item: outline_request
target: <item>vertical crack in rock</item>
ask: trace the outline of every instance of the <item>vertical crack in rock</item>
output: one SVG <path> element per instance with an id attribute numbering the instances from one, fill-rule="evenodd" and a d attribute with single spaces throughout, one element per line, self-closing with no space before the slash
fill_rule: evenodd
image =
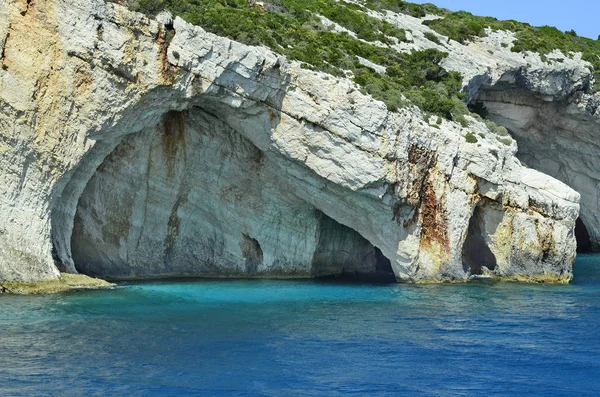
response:
<path id="1" fill-rule="evenodd" d="M 167 177 L 173 177 L 175 164 L 180 147 L 184 156 L 184 164 L 187 160 L 185 136 L 185 116 L 183 112 L 173 111 L 169 111 L 164 117 L 162 123 L 163 132 L 162 143 L 164 153 L 167 161 Z"/>
<path id="2" fill-rule="evenodd" d="M 97 28 L 96 30 L 97 34 L 97 39 L 100 41 L 102 41 L 104 37 L 104 30 L 103 25 L 104 24 L 100 23 Z"/>
<path id="3" fill-rule="evenodd" d="M 174 66 L 171 65 L 168 60 L 168 50 L 169 46 L 176 34 L 174 27 L 172 23 L 169 23 L 160 28 L 156 39 L 159 45 L 159 60 L 161 68 L 160 73 L 164 84 L 169 85 L 173 83 L 175 75 Z"/>
<path id="4" fill-rule="evenodd" d="M 178 194 L 177 199 L 173 207 L 167 223 L 167 231 L 165 239 L 165 260 L 166 264 L 172 264 L 172 261 L 174 253 L 174 249 L 181 232 L 181 219 L 178 213 L 180 207 L 186 203 L 188 199 L 189 190 L 186 185 L 182 185 L 182 190 Z"/>
<path id="5" fill-rule="evenodd" d="M 7 70 L 8 66 L 6 56 L 6 49 L 11 33 L 11 22 L 7 23 L 4 37 L 1 38 L 0 55 L 0 64 L 3 70 Z"/>
<path id="6" fill-rule="evenodd" d="M 435 171 L 437 159 L 434 152 L 415 146 L 410 146 L 408 160 L 411 168 L 410 173 L 413 178 L 412 185 L 409 191 L 408 202 L 415 207 L 412 218 L 405 221 L 403 226 L 407 228 L 421 220 L 421 248 L 436 251 L 440 254 L 445 254 L 449 252 L 450 248 L 448 233 L 447 217 L 444 209 L 443 196 L 439 198 L 435 190 L 434 185 L 436 177 L 440 177 Z"/>
<path id="7" fill-rule="evenodd" d="M 163 117 L 162 126 L 163 131 L 162 140 L 162 148 L 166 160 L 167 170 L 166 175 L 169 180 L 175 177 L 175 168 L 178 156 L 181 150 L 183 158 L 180 175 L 179 190 L 176 201 L 172 208 L 167 227 L 168 227 L 165 242 L 165 264 L 168 265 L 172 264 L 175 245 L 180 236 L 181 228 L 181 219 L 178 212 L 181 206 L 187 202 L 190 188 L 187 184 L 187 150 L 185 132 L 185 112 L 170 111 Z"/>
<path id="8" fill-rule="evenodd" d="M 556 247 L 553 240 L 552 231 L 541 227 L 539 222 L 535 224 L 536 228 L 536 232 L 538 236 L 538 240 L 540 243 L 542 254 L 541 262 L 544 264 L 548 263 L 549 260 L 552 260 L 556 253 Z"/>
<path id="9" fill-rule="evenodd" d="M 403 226 L 407 228 L 415 224 L 418 220 L 422 204 L 424 191 L 427 185 L 426 181 L 429 176 L 430 171 L 435 165 L 436 161 L 435 154 L 430 151 L 415 145 L 411 145 L 408 154 L 409 171 L 412 181 L 407 181 L 409 184 L 407 196 L 408 203 L 414 207 L 412 218 L 404 221 Z M 399 219 L 399 214 L 400 206 L 394 207 L 394 218 Z"/>
<path id="10" fill-rule="evenodd" d="M 448 235 L 448 223 L 442 199 L 438 199 L 437 194 L 434 189 L 430 178 L 428 178 L 424 184 L 420 209 L 422 224 L 422 229 L 421 244 L 423 248 L 428 248 L 435 244 L 444 252 L 449 252 L 450 246 Z"/>
<path id="11" fill-rule="evenodd" d="M 7 33 L 2 44 L 2 47 L 0 55 L 1 65 L 3 70 L 7 70 L 8 66 L 6 62 L 6 46 L 8 42 L 10 36 L 10 32 L 7 32 Z M 9 24 L 9 28 L 10 30 L 10 26 Z"/>

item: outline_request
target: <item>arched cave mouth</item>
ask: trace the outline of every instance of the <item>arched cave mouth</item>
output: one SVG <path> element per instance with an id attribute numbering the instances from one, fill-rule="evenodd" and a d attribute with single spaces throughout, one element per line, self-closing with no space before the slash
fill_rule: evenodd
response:
<path id="1" fill-rule="evenodd" d="M 357 282 L 392 283 L 396 281 L 390 260 L 384 256 L 381 250 L 375 246 L 354 230 L 337 222 L 318 210 L 317 215 L 320 219 L 318 244 L 313 259 L 311 272 L 314 277 L 321 279 Z"/>
<path id="2" fill-rule="evenodd" d="M 485 228 L 483 210 L 479 206 L 475 208 L 473 215 L 470 220 L 467 236 L 464 244 L 462 253 L 463 261 L 463 269 L 469 276 L 477 276 L 485 274 L 486 271 L 494 271 L 497 265 L 496 258 L 489 246 L 484 234 Z"/>
<path id="3" fill-rule="evenodd" d="M 91 276 L 117 280 L 132 279 L 194 277 L 287 278 L 308 277 L 359 282 L 396 282 L 390 260 L 376 247 L 355 230 L 339 223 L 296 194 L 296 188 L 286 188 L 284 181 L 279 180 L 280 166 L 241 134 L 213 115 L 198 108 L 182 112 L 168 112 L 158 126 L 125 138 L 97 169 L 79 198 L 71 240 L 72 258 L 77 271 Z"/>
<path id="4" fill-rule="evenodd" d="M 580 217 L 576 221 L 575 229 L 575 233 L 577 245 L 577 253 L 586 253 L 592 251 L 592 245 L 590 236 L 586 227 L 584 223 Z"/>

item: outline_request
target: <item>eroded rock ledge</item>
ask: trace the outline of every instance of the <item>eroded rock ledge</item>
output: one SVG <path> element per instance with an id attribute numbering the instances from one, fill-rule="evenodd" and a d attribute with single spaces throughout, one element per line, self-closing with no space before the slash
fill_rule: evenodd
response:
<path id="1" fill-rule="evenodd" d="M 597 134 L 600 129 L 600 119 L 598 111 L 600 104 L 598 97 L 585 93 L 583 89 L 570 91 L 565 97 L 563 92 L 548 94 L 527 83 L 530 79 L 518 79 L 514 77 L 524 74 L 519 70 L 507 73 L 498 83 L 483 86 L 476 94 L 475 100 L 485 104 L 491 119 L 506 126 L 519 144 L 518 158 L 529 166 L 554 177 L 566 183 L 581 194 L 581 212 L 577 230 L 579 247 L 583 250 L 600 250 L 600 216 L 598 210 L 600 206 L 600 169 L 597 164 L 600 153 Z"/>
<path id="2" fill-rule="evenodd" d="M 409 281 L 463 281 L 476 274 L 531 281 L 567 282 L 571 279 L 575 250 L 574 227 L 579 211 L 579 194 L 557 180 L 522 166 L 515 156 L 516 144 L 503 144 L 474 118 L 469 131 L 447 120 L 426 120 L 415 107 L 392 113 L 383 104 L 363 95 L 351 81 L 309 71 L 263 48 L 249 47 L 215 35 L 164 14 L 153 20 L 100 0 L 50 0 L 31 3 L 0 3 L 0 43 L 4 43 L 0 82 L 0 219 L 0 280 L 23 282 L 57 278 L 59 270 L 104 277 L 129 278 L 152 276 L 203 275 L 258 277 L 317 277 L 355 274 Z M 478 143 L 467 143 L 466 133 L 476 134 Z"/>

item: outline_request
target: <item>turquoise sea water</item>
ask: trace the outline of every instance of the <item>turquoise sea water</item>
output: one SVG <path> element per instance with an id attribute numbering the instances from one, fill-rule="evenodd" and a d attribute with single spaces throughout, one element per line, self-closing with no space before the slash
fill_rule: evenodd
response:
<path id="1" fill-rule="evenodd" d="M 458 285 L 368 285 L 301 281 L 196 281 L 125 284 L 113 290 L 76 292 L 53 296 L 24 297 L 0 296 L 0 396 L 117 396 L 178 395 L 287 396 L 340 395 L 373 396 L 419 395 L 448 396 L 514 395 L 600 396 L 600 256 L 581 256 L 576 263 L 576 279 L 571 286 L 550 286 L 501 283 Z"/>

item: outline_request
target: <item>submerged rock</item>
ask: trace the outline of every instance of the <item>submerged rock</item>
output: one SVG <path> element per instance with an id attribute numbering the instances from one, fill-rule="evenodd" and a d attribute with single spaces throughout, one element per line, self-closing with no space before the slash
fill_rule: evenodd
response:
<path id="1" fill-rule="evenodd" d="M 403 281 L 465 281 L 475 275 L 531 281 L 568 282 L 571 278 L 576 245 L 573 231 L 579 211 L 579 194 L 559 181 L 520 164 L 515 141 L 501 142 L 483 123 L 469 116 L 470 128 L 437 117 L 427 118 L 414 106 L 390 112 L 384 104 L 362 93 L 352 81 L 308 70 L 264 48 L 247 46 L 216 35 L 163 13 L 155 20 L 99 0 L 51 0 L 32 4 L 0 2 L 0 43 L 3 55 L 0 76 L 0 176 L 0 281 L 27 282 L 57 278 L 60 271 L 116 278 L 194 275 L 241 277 L 313 277 L 358 275 Z"/>
<path id="2" fill-rule="evenodd" d="M 57 279 L 43 280 L 32 282 L 4 282 L 0 283 L 0 294 L 36 295 L 60 293 L 83 289 L 103 289 L 116 287 L 115 285 L 104 280 L 92 278 L 81 274 L 69 274 L 63 273 Z"/>

